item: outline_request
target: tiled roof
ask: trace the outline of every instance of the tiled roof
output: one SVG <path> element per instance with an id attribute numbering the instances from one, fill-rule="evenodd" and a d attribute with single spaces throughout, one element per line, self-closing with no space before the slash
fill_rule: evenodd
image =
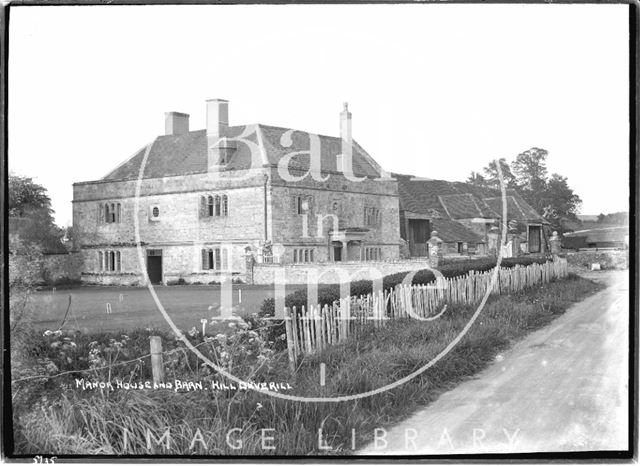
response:
<path id="1" fill-rule="evenodd" d="M 441 217 L 453 219 L 468 218 L 496 218 L 500 215 L 490 208 L 478 194 L 478 190 L 474 187 L 465 183 L 453 182 L 438 180 L 418 178 L 407 175 L 394 175 L 398 180 L 398 187 L 400 198 L 400 208 L 414 213 L 430 215 L 433 211 L 438 212 Z M 495 194 L 494 190 L 484 190 L 485 194 Z"/>
<path id="2" fill-rule="evenodd" d="M 548 222 L 539 214 L 514 190 L 507 190 L 507 218 L 523 222 L 535 222 L 547 224 Z M 501 213 L 502 211 L 502 200 L 501 196 L 484 198 L 484 201 L 494 210 Z"/>
<path id="3" fill-rule="evenodd" d="M 229 127 L 226 137 L 231 140 L 235 139 L 237 148 L 225 169 L 243 169 L 251 167 L 252 147 L 256 149 L 253 156 L 261 158 L 253 162 L 253 166 L 262 166 L 266 159 L 267 164 L 275 165 L 284 155 L 300 151 L 309 151 L 311 138 L 310 133 L 265 125 L 250 125 Z M 206 130 L 199 130 L 180 135 L 166 135 L 157 137 L 151 145 L 144 171 L 143 178 L 157 178 L 167 176 L 200 173 L 206 173 L 208 164 Z M 320 166 L 322 171 L 336 171 L 336 156 L 341 153 L 341 139 L 337 137 L 318 135 L 320 146 Z M 354 140 L 353 147 L 353 167 L 354 175 L 376 177 L 380 176 L 380 167 Z M 119 180 L 134 179 L 138 177 L 141 163 L 144 157 L 146 146 L 103 178 L 103 180 Z M 292 157 L 289 166 L 293 169 L 297 168 L 305 171 L 309 169 L 309 154 L 301 154 Z"/>
<path id="4" fill-rule="evenodd" d="M 480 199 L 469 193 L 465 194 L 455 194 L 438 196 L 440 202 L 451 218 L 455 219 L 472 218 L 494 218 L 498 215 L 491 209 Z"/>
<path id="5" fill-rule="evenodd" d="M 311 137 L 310 133 L 283 128 L 263 125 L 259 125 L 268 160 L 272 164 L 277 164 L 282 157 L 293 152 L 306 152 L 292 157 L 289 167 L 304 170 L 309 170 L 309 154 Z M 338 171 L 336 156 L 342 152 L 341 145 L 341 138 L 322 135 L 314 135 L 319 139 L 320 163 L 322 171 Z M 357 176 L 367 176 L 376 177 L 380 176 L 379 166 L 355 140 L 352 147 L 353 165 L 353 173 Z"/>
<path id="6" fill-rule="evenodd" d="M 449 217 L 445 209 L 439 200 L 439 196 L 451 194 L 460 194 L 460 191 L 447 181 L 421 179 L 406 175 L 394 175 L 398 180 L 398 186 L 400 209 L 420 214 L 424 214 L 435 217 L 434 212 L 443 218 Z"/>
<path id="7" fill-rule="evenodd" d="M 438 213 L 440 217 L 455 220 L 469 218 L 498 218 L 502 216 L 502 198 L 499 190 L 480 187 L 466 183 L 418 178 L 407 175 L 393 174 L 398 180 L 398 190 L 400 198 L 400 209 L 419 214 L 425 214 L 435 219 L 434 212 Z M 549 223 L 540 215 L 514 190 L 506 190 L 507 198 L 507 218 L 526 223 L 528 222 Z"/>
<path id="8" fill-rule="evenodd" d="M 467 228 L 460 223 L 454 220 L 442 219 L 431 219 L 432 231 L 437 231 L 437 236 L 445 242 L 456 242 L 479 243 L 484 242 L 482 237 Z"/>

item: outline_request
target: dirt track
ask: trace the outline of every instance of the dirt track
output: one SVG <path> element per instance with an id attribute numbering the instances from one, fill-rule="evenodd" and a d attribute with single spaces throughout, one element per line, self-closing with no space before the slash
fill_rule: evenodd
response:
<path id="1" fill-rule="evenodd" d="M 377 445 L 373 442 L 358 453 L 363 455 L 444 454 L 612 450 L 626 450 L 628 438 L 627 420 L 628 412 L 628 330 L 629 320 L 628 291 L 628 271 L 590 273 L 589 278 L 605 281 L 610 287 L 573 306 L 548 326 L 533 333 L 496 358 L 495 363 L 474 378 L 446 393 L 433 403 L 394 427 L 379 432 Z"/>

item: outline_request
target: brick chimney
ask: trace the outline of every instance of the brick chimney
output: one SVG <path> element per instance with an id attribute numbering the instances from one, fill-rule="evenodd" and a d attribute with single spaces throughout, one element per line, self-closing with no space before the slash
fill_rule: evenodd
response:
<path id="1" fill-rule="evenodd" d="M 189 132 L 189 115 L 184 113 L 176 112 L 166 112 L 165 115 L 165 135 L 176 135 L 185 134 Z"/>
<path id="2" fill-rule="evenodd" d="M 208 150 L 208 168 L 212 172 L 227 164 L 236 148 L 234 141 L 228 141 L 226 137 L 229 125 L 228 112 L 228 101 L 221 99 L 210 99 L 206 101 L 206 130 Z"/>

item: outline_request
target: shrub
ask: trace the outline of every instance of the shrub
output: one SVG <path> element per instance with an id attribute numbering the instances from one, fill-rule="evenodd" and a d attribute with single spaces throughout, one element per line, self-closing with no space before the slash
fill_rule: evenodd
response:
<path id="1" fill-rule="evenodd" d="M 180 277 L 179 279 L 175 280 L 168 280 L 166 284 L 168 285 L 166 286 L 185 285 L 186 283 L 186 282 L 184 278 Z"/>

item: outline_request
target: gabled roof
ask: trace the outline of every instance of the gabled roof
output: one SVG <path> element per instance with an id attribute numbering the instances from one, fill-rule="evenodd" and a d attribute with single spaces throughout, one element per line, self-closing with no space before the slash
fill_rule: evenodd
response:
<path id="1" fill-rule="evenodd" d="M 400 209 L 416 213 L 428 215 L 433 212 L 437 212 L 442 218 L 456 219 L 467 218 L 499 218 L 499 214 L 489 207 L 470 185 L 463 183 L 440 180 L 419 178 L 408 175 L 393 174 L 398 181 L 398 189 L 400 197 Z M 488 193 L 495 194 L 494 190 Z"/>
<path id="2" fill-rule="evenodd" d="M 393 174 L 398 181 L 398 190 L 400 198 L 400 209 L 418 214 L 428 215 L 432 218 L 443 218 L 454 220 L 476 218 L 496 219 L 502 217 L 502 198 L 499 190 L 481 187 L 461 182 L 453 182 L 413 177 L 409 175 Z M 506 191 L 507 205 L 507 216 L 509 220 L 514 220 L 525 223 L 549 223 L 534 210 L 515 190 L 510 189 Z"/>
<path id="3" fill-rule="evenodd" d="M 547 224 L 550 223 L 539 214 L 513 189 L 506 190 L 507 206 L 507 217 L 521 222 L 534 222 Z M 498 196 L 485 198 L 484 201 L 496 211 L 498 212 L 502 212 L 502 198 L 499 194 Z"/>
<path id="4" fill-rule="evenodd" d="M 310 133 L 301 131 L 259 124 L 229 127 L 226 135 L 227 139 L 236 141 L 236 149 L 225 168 L 227 170 L 246 169 L 252 166 L 277 165 L 282 157 L 293 152 L 308 152 L 316 135 L 319 142 L 320 166 L 322 171 L 337 171 L 336 156 L 341 153 L 341 138 Z M 206 173 L 208 168 L 208 158 L 206 130 L 198 130 L 179 135 L 166 135 L 157 137 L 151 145 L 144 171 L 143 178 L 157 178 L 169 176 Z M 352 147 L 354 176 L 380 177 L 380 167 L 355 140 Z M 102 180 L 120 180 L 137 179 L 142 161 L 147 147 L 140 150 L 129 159 L 105 176 Z M 291 169 L 309 170 L 309 153 L 297 155 L 291 158 L 289 165 Z M 256 159 L 252 163 L 252 154 Z"/>

